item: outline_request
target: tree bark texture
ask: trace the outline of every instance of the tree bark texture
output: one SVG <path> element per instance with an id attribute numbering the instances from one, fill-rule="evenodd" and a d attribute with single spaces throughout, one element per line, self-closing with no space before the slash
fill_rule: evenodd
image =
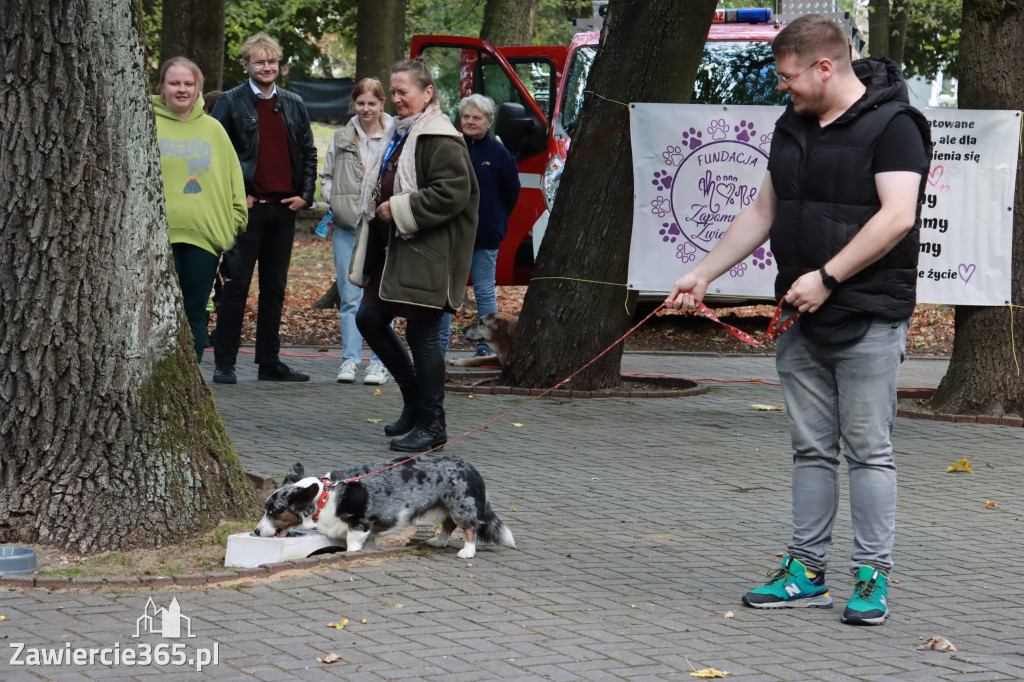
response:
<path id="1" fill-rule="evenodd" d="M 890 14 L 890 0 L 869 0 L 869 15 L 868 19 L 869 39 L 869 54 L 874 57 L 880 57 L 889 56 Z"/>
<path id="2" fill-rule="evenodd" d="M 160 63 L 176 56 L 184 56 L 195 61 L 203 72 L 205 81 L 204 92 L 222 90 L 225 46 L 225 14 L 226 0 L 163 0 L 162 20 L 160 42 Z"/>
<path id="3" fill-rule="evenodd" d="M 1024 366 L 1024 308 L 1012 309 L 1012 329 L 1010 308 L 957 306 L 955 313 L 955 337 L 949 368 L 931 402 L 933 409 L 946 413 L 999 415 L 1024 414 L 1024 380 L 1020 373 Z M 1006 2 L 998 0 L 964 0 L 960 58 L 959 103 L 963 109 L 1024 109 L 1024 73 L 1018 60 L 993 59 L 993 55 L 1024 55 L 1024 1 Z M 1013 225 L 1011 303 L 1018 306 L 1024 305 L 1024 159 L 1018 159 Z"/>
<path id="4" fill-rule="evenodd" d="M 689 102 L 699 62 L 716 4 L 715 0 L 681 3 L 670 0 L 612 0 L 599 49 L 588 81 L 587 94 L 532 281 L 526 294 L 510 358 L 502 374 L 503 384 L 546 389 L 573 373 L 627 332 L 633 315 L 627 303 L 626 285 L 634 200 L 628 102 Z M 573 380 L 567 387 L 594 390 L 620 385 L 621 343 Z"/>
<path id="5" fill-rule="evenodd" d="M 480 38 L 498 46 L 532 45 L 535 21 L 541 0 L 487 0 L 480 34 Z"/>
<path id="6" fill-rule="evenodd" d="M 888 56 L 902 66 L 904 62 L 905 49 L 908 20 L 908 11 L 911 0 L 893 0 L 889 24 L 889 39 Z"/>
<path id="7" fill-rule="evenodd" d="M 0 6 L 0 54 L 4 60 L 0 89 L 0 282 L 0 541 L 52 544 L 82 553 L 172 543 L 206 530 L 221 520 L 254 513 L 253 494 L 196 364 L 169 249 L 153 114 L 146 92 L 141 45 L 127 0 L 5 0 Z"/>
<path id="8" fill-rule="evenodd" d="M 391 65 L 407 56 L 405 36 L 405 19 L 407 0 L 358 0 L 357 15 L 357 24 L 359 28 L 356 39 L 356 79 L 375 77 L 381 80 L 387 93 Z"/>

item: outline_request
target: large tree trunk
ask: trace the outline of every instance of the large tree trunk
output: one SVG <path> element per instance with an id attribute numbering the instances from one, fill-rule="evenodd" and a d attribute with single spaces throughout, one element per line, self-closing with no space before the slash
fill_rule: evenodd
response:
<path id="1" fill-rule="evenodd" d="M 633 316 L 626 306 L 626 283 L 634 201 L 628 101 L 689 102 L 702 52 L 716 4 L 715 0 L 680 3 L 673 0 L 612 0 L 599 49 L 588 82 L 586 97 L 553 210 L 540 252 L 534 279 L 526 294 L 509 362 L 503 371 L 502 382 L 517 386 L 547 388 L 600 353 L 626 331 Z M 620 385 L 621 343 L 573 380 L 572 387 L 590 391 Z"/>
<path id="2" fill-rule="evenodd" d="M 356 79 L 372 77 L 380 78 L 387 92 L 390 68 L 395 62 L 407 56 L 405 36 L 405 17 L 407 0 L 358 0 L 357 17 L 358 31 L 356 41 Z"/>
<path id="3" fill-rule="evenodd" d="M 1019 364 L 1024 364 L 1024 310 L 1015 309 L 1011 328 L 1011 311 L 1004 307 L 979 307 L 957 306 L 955 314 L 955 339 L 949 368 L 932 400 L 932 407 L 941 412 L 965 414 L 1024 414 L 1024 381 L 1019 373 Z M 1024 3 L 993 0 L 965 0 L 963 8 L 963 27 L 960 52 L 960 69 L 959 102 L 963 109 L 1024 109 L 1024 73 L 1018 61 L 993 59 L 992 55 L 1024 55 Z M 1024 158 L 1018 161 L 1014 208 L 1011 303 L 1024 306 Z"/>
<path id="4" fill-rule="evenodd" d="M 186 539 L 225 518 L 253 513 L 252 492 L 198 369 L 170 257 L 152 110 L 146 94 L 140 42 L 127 0 L 6 0 L 0 7 L 0 53 L 4 66 L 0 95 L 0 313 L 0 542 L 39 542 L 84 552 L 165 544 Z"/>
<path id="5" fill-rule="evenodd" d="M 911 0 L 893 0 L 892 10 L 890 14 L 888 56 L 902 66 L 904 61 L 904 57 L 908 22 L 908 11 Z"/>
<path id="6" fill-rule="evenodd" d="M 223 80 L 226 0 L 163 0 L 160 42 L 160 62 L 176 56 L 184 56 L 195 61 L 203 72 L 205 81 L 204 91 L 222 90 Z"/>
<path id="7" fill-rule="evenodd" d="M 868 53 L 874 57 L 883 57 L 889 55 L 890 15 L 890 0 L 869 0 L 869 16 L 868 20 L 869 40 Z"/>
<path id="8" fill-rule="evenodd" d="M 480 34 L 480 38 L 498 46 L 512 46 L 532 44 L 536 16 L 541 0 L 487 0 L 484 11 L 484 16 Z"/>

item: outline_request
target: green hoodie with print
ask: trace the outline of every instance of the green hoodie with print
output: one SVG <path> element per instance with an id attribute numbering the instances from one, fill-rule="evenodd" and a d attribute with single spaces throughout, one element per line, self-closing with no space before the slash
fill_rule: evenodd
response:
<path id="1" fill-rule="evenodd" d="M 230 139 L 220 123 L 203 112 L 204 101 L 200 94 L 187 120 L 176 117 L 157 94 L 151 97 L 155 115 L 170 242 L 191 244 L 218 256 L 232 246 L 237 235 L 245 229 L 247 222 L 247 207 L 243 176 L 238 158 Z"/>

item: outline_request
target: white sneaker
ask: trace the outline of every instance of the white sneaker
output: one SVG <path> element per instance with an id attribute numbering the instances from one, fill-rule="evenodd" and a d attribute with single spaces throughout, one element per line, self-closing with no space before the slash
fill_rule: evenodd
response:
<path id="1" fill-rule="evenodd" d="M 341 365 L 337 377 L 337 381 L 340 383 L 353 383 L 355 379 L 357 364 L 350 360 L 345 360 Z"/>
<path id="2" fill-rule="evenodd" d="M 385 384 L 388 380 L 388 373 L 386 369 L 381 363 L 375 362 L 371 362 L 368 367 L 364 380 L 364 384 L 371 385 L 378 385 Z"/>

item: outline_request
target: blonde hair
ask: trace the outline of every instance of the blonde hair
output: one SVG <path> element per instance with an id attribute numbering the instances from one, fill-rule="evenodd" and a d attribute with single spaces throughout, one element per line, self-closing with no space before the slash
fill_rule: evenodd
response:
<path id="1" fill-rule="evenodd" d="M 242 59 L 246 61 L 251 61 L 250 57 L 258 52 L 266 54 L 269 59 L 281 60 L 282 51 L 278 43 L 271 37 L 263 33 L 258 33 L 245 41 L 241 48 Z"/>
<path id="2" fill-rule="evenodd" d="M 174 66 L 183 66 L 187 68 L 192 72 L 196 82 L 197 93 L 202 93 L 204 84 L 204 77 L 200 68 L 196 63 L 186 57 L 178 56 L 166 60 L 161 66 L 158 73 L 157 90 L 156 94 L 163 98 L 163 92 L 166 75 L 170 68 Z"/>
<path id="3" fill-rule="evenodd" d="M 379 79 L 372 77 L 368 77 L 360 80 L 356 83 L 351 93 L 351 99 L 353 104 L 357 98 L 364 94 L 368 93 L 372 95 L 382 102 L 386 101 L 385 91 L 383 86 Z"/>

